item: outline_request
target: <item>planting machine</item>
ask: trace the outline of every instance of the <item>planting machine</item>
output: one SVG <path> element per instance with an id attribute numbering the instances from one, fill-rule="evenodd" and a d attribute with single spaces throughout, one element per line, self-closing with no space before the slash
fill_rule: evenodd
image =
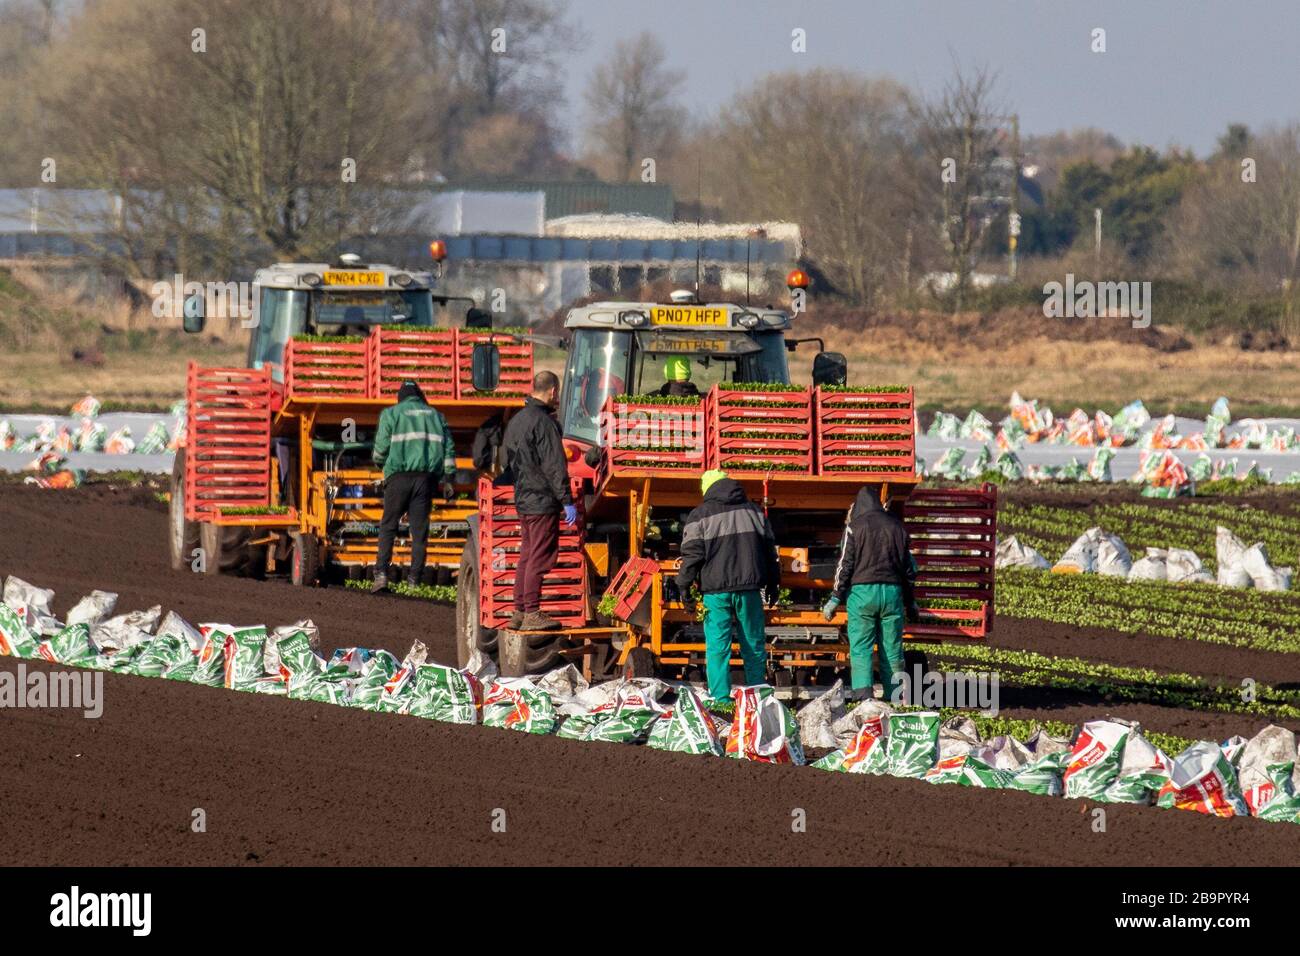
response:
<path id="1" fill-rule="evenodd" d="M 510 487 L 501 483 L 497 466 L 477 471 L 467 453 L 479 428 L 503 423 L 521 405 L 534 369 L 529 338 L 491 329 L 489 316 L 471 307 L 461 328 L 435 326 L 436 307 L 455 298 L 434 293 L 434 276 L 341 258 L 340 263 L 276 265 L 255 276 L 253 329 L 247 368 L 189 367 L 187 429 L 171 483 L 170 553 L 173 566 L 215 573 L 280 571 L 301 586 L 366 575 L 375 563 L 382 506 L 381 476 L 369 459 L 379 414 L 405 379 L 416 380 L 453 428 L 457 453 L 456 497 L 433 502 L 426 574 L 457 582 L 457 645 L 462 665 L 476 649 L 497 658 L 505 674 L 534 673 L 571 659 L 590 676 L 698 673 L 705 647 L 690 597 L 674 586 L 683 518 L 700 500 L 699 476 L 708 468 L 724 468 L 766 510 L 780 545 L 782 590 L 767 613 L 770 678 L 777 685 L 821 684 L 848 664 L 844 611 L 825 622 L 818 610 L 830 588 L 846 513 L 863 484 L 871 485 L 907 523 L 917 564 L 921 619 L 906 628 L 909 641 L 980 640 L 993 624 L 996 489 L 919 489 L 914 463 L 914 395 L 908 386 L 849 386 L 844 356 L 819 351 L 810 386 L 790 384 L 787 353 L 816 339 L 791 338 L 792 316 L 778 308 L 698 303 L 690 293 L 676 293 L 671 303 L 605 302 L 574 308 L 565 321 L 567 358 L 558 410 L 579 522 L 562 530 L 558 565 L 544 580 L 542 609 L 564 625 L 558 632 L 524 633 L 501 630 L 511 612 L 520 530 Z M 203 302 L 186 300 L 186 330 L 203 328 Z M 393 563 L 409 564 L 409 543 L 400 532 Z M 690 385 L 680 379 L 682 359 L 690 370 Z"/>
<path id="2" fill-rule="evenodd" d="M 500 630 L 510 613 L 519 534 L 509 489 L 481 476 L 478 506 L 459 569 L 457 618 L 459 658 L 463 665 L 475 648 L 498 657 L 504 673 L 540 673 L 569 658 L 591 675 L 700 674 L 704 652 L 702 628 L 689 598 L 674 587 L 683 518 L 701 500 L 699 477 L 706 468 L 724 468 L 768 512 L 780 549 L 782 592 L 767 613 L 770 678 L 777 685 L 823 684 L 848 663 L 844 611 L 827 623 L 818 610 L 831 587 L 845 515 L 861 486 L 869 483 L 906 522 L 919 569 L 917 593 L 922 619 L 906 628 L 909 641 L 981 640 L 993 622 L 996 489 L 918 489 L 914 453 L 915 411 L 911 387 L 848 387 L 845 357 L 824 351 L 815 356 L 812 386 L 790 385 L 787 354 L 808 340 L 790 338 L 791 317 L 780 309 L 701 303 L 680 293 L 672 304 L 600 303 L 573 309 L 566 320 L 568 354 L 559 411 L 579 522 L 562 530 L 559 564 L 544 582 L 542 609 L 565 625 L 562 631 L 525 633 Z M 666 381 L 670 358 L 690 362 L 691 387 Z"/>
<path id="3" fill-rule="evenodd" d="M 382 516 L 382 474 L 370 461 L 380 411 L 393 404 L 400 382 L 414 379 L 450 423 L 457 452 L 456 497 L 433 500 L 425 574 L 449 581 L 460 564 L 471 517 L 477 513 L 476 480 L 469 454 L 474 434 L 485 422 L 521 407 L 533 373 L 532 343 L 491 331 L 489 316 L 470 308 L 465 328 L 436 327 L 438 309 L 457 298 L 434 293 L 434 275 L 361 262 L 346 255 L 336 264 L 279 264 L 255 273 L 251 332 L 247 368 L 206 368 L 191 362 L 188 369 L 186 437 L 175 459 L 170 491 L 170 557 L 173 568 L 248 574 L 282 571 L 303 586 L 339 576 L 362 577 L 376 562 L 378 525 Z M 204 302 L 197 296 L 186 301 L 185 329 L 199 332 L 204 326 Z M 409 564 L 409 541 L 400 527 L 393 560 L 398 567 Z"/>

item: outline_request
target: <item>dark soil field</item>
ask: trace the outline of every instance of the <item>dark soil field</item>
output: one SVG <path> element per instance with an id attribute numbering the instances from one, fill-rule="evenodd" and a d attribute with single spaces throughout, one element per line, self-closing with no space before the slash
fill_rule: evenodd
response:
<path id="1" fill-rule="evenodd" d="M 668 754 L 634 746 L 574 742 L 105 673 L 103 717 L 93 721 L 59 710 L 0 710 L 0 780 L 9 811 L 0 816 L 0 864 L 450 864 L 1124 864 L 1246 865 L 1290 864 L 1300 857 L 1300 827 L 1129 806 L 1108 806 L 1106 833 L 1093 832 L 1089 803 L 991 791 Z M 336 588 L 303 590 L 277 580 L 262 582 L 170 572 L 165 563 L 165 511 L 151 490 L 94 485 L 66 493 L 0 485 L 0 571 L 57 591 L 57 614 L 95 587 L 118 592 L 120 611 L 160 604 L 194 622 L 279 625 L 309 616 L 320 626 L 323 649 L 363 644 L 404 654 L 414 638 L 426 642 L 432 660 L 455 660 L 450 608 Z M 1291 670 L 1288 656 L 1021 620 L 1000 620 L 993 645 L 1229 678 L 1243 673 L 1282 684 Z M 1166 733 L 1211 739 L 1253 734 L 1263 720 L 1150 705 L 1122 706 L 1039 688 L 1008 688 L 1002 693 L 1005 716 L 1078 722 L 1112 712 Z M 191 832 L 192 812 L 205 810 L 207 832 Z M 806 813 L 806 832 L 792 832 L 792 813 Z M 492 827 L 498 809 L 505 812 L 505 833 Z"/>

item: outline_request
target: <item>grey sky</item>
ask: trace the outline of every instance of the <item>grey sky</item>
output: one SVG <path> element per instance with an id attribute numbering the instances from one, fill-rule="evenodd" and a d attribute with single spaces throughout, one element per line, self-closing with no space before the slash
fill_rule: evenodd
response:
<path id="1" fill-rule="evenodd" d="M 950 74 L 954 54 L 963 64 L 986 64 L 998 73 L 1002 100 L 1021 115 L 1022 132 L 1032 134 L 1084 126 L 1098 126 L 1129 142 L 1188 146 L 1205 155 L 1229 122 L 1240 120 L 1253 128 L 1300 119 L 1300 3 L 1291 0 L 1090 0 L 1084 4 L 1053 0 L 623 0 L 570 0 L 572 19 L 584 24 L 588 39 L 576 53 L 566 84 L 570 108 L 582 110 L 581 92 L 594 64 L 604 58 L 615 41 L 650 29 L 668 45 L 672 65 L 687 72 L 685 104 L 695 111 L 712 111 L 759 76 L 775 70 L 837 67 L 887 75 L 930 93 Z M 1090 50 L 1092 28 L 1105 28 L 1107 52 L 1099 55 Z M 791 29 L 807 30 L 807 53 L 791 52 Z"/>

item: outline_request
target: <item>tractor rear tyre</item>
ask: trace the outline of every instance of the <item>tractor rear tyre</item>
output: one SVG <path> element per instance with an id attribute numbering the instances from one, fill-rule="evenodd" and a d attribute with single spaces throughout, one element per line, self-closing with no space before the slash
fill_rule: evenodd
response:
<path id="1" fill-rule="evenodd" d="M 471 654 L 475 648 L 495 660 L 497 649 L 497 630 L 482 626 L 479 599 L 479 574 L 475 551 L 467 547 L 463 552 L 457 583 L 456 612 L 456 635 L 458 666 L 464 667 L 469 664 Z"/>
<path id="2" fill-rule="evenodd" d="M 200 547 L 200 530 L 198 522 L 187 520 L 185 516 L 185 470 L 186 452 L 183 447 L 176 452 L 169 484 L 169 555 L 171 569 L 179 571 L 189 569 L 196 549 Z"/>
<path id="3" fill-rule="evenodd" d="M 240 576 L 256 576 L 262 568 L 258 559 L 261 554 L 260 548 L 249 547 L 248 543 L 253 537 L 254 529 L 239 525 L 224 526 L 204 521 L 199 528 L 200 547 L 205 558 L 204 571 L 208 574 L 228 574 Z"/>
<path id="4" fill-rule="evenodd" d="M 630 651 L 623 664 L 623 676 L 628 679 L 639 678 L 656 678 L 658 669 L 656 660 L 648 648 L 641 646 L 637 646 Z"/>
<path id="5" fill-rule="evenodd" d="M 290 575 L 291 582 L 296 586 L 314 586 L 319 584 L 321 553 L 319 540 L 310 532 L 293 536 Z"/>
<path id="6" fill-rule="evenodd" d="M 927 654 L 923 651 L 911 649 L 904 652 L 904 666 L 914 700 L 922 689 L 918 677 L 923 678 L 931 669 Z"/>

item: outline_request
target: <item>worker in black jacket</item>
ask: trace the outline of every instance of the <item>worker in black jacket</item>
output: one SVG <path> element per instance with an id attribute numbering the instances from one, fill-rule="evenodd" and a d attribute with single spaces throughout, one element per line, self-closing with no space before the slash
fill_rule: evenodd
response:
<path id="1" fill-rule="evenodd" d="M 533 378 L 531 393 L 523 408 L 508 421 L 502 443 L 507 463 L 501 481 L 513 485 L 515 506 L 521 525 L 521 541 L 514 588 L 515 609 L 508 627 L 518 630 L 554 630 L 561 624 L 540 610 L 542 579 L 555 565 L 558 555 L 560 515 L 568 527 L 576 524 L 576 507 L 572 498 L 560 427 L 553 411 L 558 403 L 559 381 L 554 372 L 542 371 Z"/>
<path id="2" fill-rule="evenodd" d="M 765 618 L 761 589 L 766 589 L 768 601 L 774 605 L 778 596 L 780 568 L 774 533 L 765 513 L 748 499 L 741 485 L 717 469 L 705 472 L 701 480 L 703 502 L 689 514 L 683 527 L 680 568 L 675 581 L 684 599 L 697 581 L 705 610 L 706 671 L 711 698 L 722 699 L 730 697 L 730 665 L 733 636 L 737 629 L 746 685 L 762 684 L 766 677 Z"/>
<path id="3" fill-rule="evenodd" d="M 847 629 L 849 638 L 852 689 L 861 696 L 873 686 L 873 649 L 879 644 L 882 668 L 889 676 L 886 691 L 891 700 L 905 670 L 902 641 L 905 620 L 916 621 L 917 613 L 913 591 L 916 571 L 903 521 L 882 507 L 879 490 L 868 485 L 861 488 L 846 520 L 835 577 L 834 591 L 822 609 L 826 621 L 833 618 L 837 607 L 847 600 Z"/>

